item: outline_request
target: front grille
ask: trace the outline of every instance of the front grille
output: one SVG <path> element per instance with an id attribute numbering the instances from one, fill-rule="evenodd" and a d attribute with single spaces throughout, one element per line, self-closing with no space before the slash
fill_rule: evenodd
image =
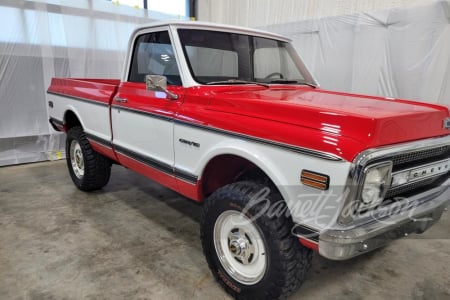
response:
<path id="1" fill-rule="evenodd" d="M 445 174 L 444 175 L 428 178 L 425 179 L 421 181 L 418 181 L 389 189 L 387 193 L 386 194 L 385 199 L 391 199 L 395 197 L 407 196 L 409 194 L 415 191 L 420 190 L 427 187 L 431 188 L 434 187 L 436 182 L 440 181 L 439 179 L 443 178 L 443 176 L 447 176 Z"/>
<path id="2" fill-rule="evenodd" d="M 419 168 L 424 165 L 442 160 L 450 157 L 450 145 L 439 146 L 439 147 L 416 151 L 395 155 L 390 158 L 393 163 L 393 171 L 400 171 L 412 168 Z M 449 172 L 432 177 L 429 177 L 399 186 L 394 187 L 388 190 L 385 197 L 386 201 L 391 201 L 395 198 L 400 198 L 410 196 L 434 187 L 442 182 L 450 176 Z"/>
<path id="3" fill-rule="evenodd" d="M 391 158 L 393 163 L 394 169 L 402 168 L 406 165 L 410 165 L 413 163 L 418 165 L 419 167 L 420 163 L 418 162 L 427 161 L 432 159 L 432 161 L 436 161 L 442 158 L 450 157 L 450 145 L 446 145 L 440 147 L 423 150 L 412 152 L 396 155 Z"/>

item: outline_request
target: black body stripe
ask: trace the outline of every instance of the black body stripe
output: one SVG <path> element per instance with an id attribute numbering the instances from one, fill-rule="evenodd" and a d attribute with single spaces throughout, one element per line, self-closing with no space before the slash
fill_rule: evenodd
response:
<path id="1" fill-rule="evenodd" d="M 87 103 L 97 105 L 108 107 L 110 105 L 107 103 L 98 101 L 84 98 L 78 97 L 73 96 L 55 92 L 49 91 L 47 91 L 48 94 L 52 94 L 53 95 L 66 97 L 71 99 Z"/>
<path id="2" fill-rule="evenodd" d="M 112 108 L 118 109 L 142 115 L 144 115 L 158 119 L 166 121 L 173 121 L 173 118 L 145 111 L 134 109 L 117 105 L 112 105 Z"/>
<path id="3" fill-rule="evenodd" d="M 49 123 L 52 123 L 56 125 L 62 126 L 64 125 L 63 121 L 60 120 L 53 117 L 50 117 L 49 121 L 51 122 Z"/>
<path id="4" fill-rule="evenodd" d="M 343 159 L 333 154 L 300 147 L 277 142 L 261 138 L 259 138 L 221 129 L 209 126 L 202 125 L 174 119 L 174 118 L 161 115 L 145 111 L 138 110 L 117 105 L 112 105 L 112 108 L 114 108 L 155 118 L 166 121 L 174 122 L 174 123 L 195 128 L 213 132 L 228 136 L 242 139 L 266 145 L 273 146 L 290 151 L 322 159 L 334 161 L 342 161 Z M 47 91 L 47 93 L 67 97 L 80 101 L 105 106 L 109 105 L 105 103 L 66 95 Z"/>
<path id="5" fill-rule="evenodd" d="M 190 183 L 196 184 L 198 180 L 198 177 L 194 175 L 178 169 L 176 168 L 175 167 L 174 173 L 175 177 L 182 179 Z"/>
<path id="6" fill-rule="evenodd" d="M 129 150 L 125 148 L 120 146 L 114 145 L 115 149 L 117 152 L 129 157 L 146 165 L 167 174 L 183 180 L 192 184 L 196 184 L 198 179 L 196 175 L 188 173 L 184 171 L 174 168 L 170 165 L 165 163 Z"/>
<path id="7" fill-rule="evenodd" d="M 62 131 L 64 125 L 63 121 L 60 120 L 52 117 L 50 117 L 49 120 L 49 122 L 55 131 Z M 60 127 L 62 128 L 59 128 Z"/>
<path id="8" fill-rule="evenodd" d="M 167 164 L 146 156 L 142 155 L 118 145 L 114 145 L 116 151 L 131 158 L 147 165 L 158 170 L 168 174 L 173 175 L 174 172 L 173 167 Z"/>
<path id="9" fill-rule="evenodd" d="M 307 226 L 299 224 L 296 224 L 291 232 L 295 235 L 305 239 L 310 240 L 317 243 L 319 242 L 319 232 Z"/>
<path id="10" fill-rule="evenodd" d="M 87 138 L 104 146 L 110 148 L 112 148 L 112 145 L 110 141 L 108 140 L 106 140 L 95 135 L 88 133 L 86 133 Z"/>
<path id="11" fill-rule="evenodd" d="M 273 146 L 287 150 L 306 155 L 328 160 L 338 161 L 342 161 L 341 158 L 332 154 L 325 153 L 309 149 L 280 143 L 268 140 L 250 136 L 228 131 L 221 129 L 192 123 L 186 122 L 179 120 L 175 120 L 175 123 L 191 127 L 209 131 L 224 135 L 238 138 L 262 144 Z"/>

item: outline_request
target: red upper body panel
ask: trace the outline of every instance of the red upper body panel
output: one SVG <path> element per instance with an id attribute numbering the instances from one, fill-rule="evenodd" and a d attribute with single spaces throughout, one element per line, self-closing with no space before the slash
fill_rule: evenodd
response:
<path id="1" fill-rule="evenodd" d="M 77 98 L 89 100 L 106 104 L 110 104 L 110 102 L 117 90 L 118 85 L 120 84 L 120 80 L 116 79 L 106 79 L 62 78 L 53 78 L 50 87 L 48 88 L 48 92 L 55 93 Z"/>
<path id="2" fill-rule="evenodd" d="M 169 89 L 182 96 L 176 112 L 162 111 L 156 112 L 187 122 L 268 140 L 330 153 L 352 162 L 356 155 L 365 149 L 434 137 L 449 135 L 450 131 L 443 126 L 443 121 L 450 116 L 448 107 L 396 99 L 332 92 L 306 86 L 284 85 L 272 85 L 268 88 L 255 85 L 232 85 L 230 86 L 202 86 L 183 89 L 179 87 Z M 110 104 L 119 84 L 118 80 L 82 79 L 53 79 L 49 92 Z M 145 94 L 154 92 L 145 90 L 145 84 L 134 84 L 135 88 L 142 89 L 142 98 L 141 105 L 134 109 L 145 110 Z"/>
<path id="3" fill-rule="evenodd" d="M 450 130 L 443 128 L 443 120 L 449 117 L 448 107 L 396 99 L 392 100 L 376 97 L 332 92 L 304 86 L 273 85 L 269 88 L 258 86 L 195 87 L 187 90 L 179 117 L 187 117 L 209 126 L 293 145 L 331 153 L 352 161 L 357 154 L 365 149 L 450 134 Z"/>

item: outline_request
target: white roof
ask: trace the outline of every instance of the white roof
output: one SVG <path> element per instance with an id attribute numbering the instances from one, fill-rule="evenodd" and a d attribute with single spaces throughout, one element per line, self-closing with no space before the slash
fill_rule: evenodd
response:
<path id="1" fill-rule="evenodd" d="M 164 21 L 160 22 L 156 22 L 143 25 L 139 26 L 135 31 L 133 35 L 138 31 L 147 29 L 148 28 L 168 26 L 172 27 L 181 28 L 188 28 L 203 29 L 217 31 L 221 31 L 237 33 L 266 37 L 284 41 L 291 41 L 290 39 L 284 36 L 269 32 L 250 28 L 215 23 L 194 21 Z"/>

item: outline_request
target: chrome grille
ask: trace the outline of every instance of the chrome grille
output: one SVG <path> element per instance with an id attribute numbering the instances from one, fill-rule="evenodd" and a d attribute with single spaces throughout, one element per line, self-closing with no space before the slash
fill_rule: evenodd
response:
<path id="1" fill-rule="evenodd" d="M 450 145 L 439 146 L 439 147 L 410 152 L 392 156 L 391 159 L 395 170 L 400 171 L 413 167 L 417 167 L 420 168 L 423 164 L 441 160 L 441 159 L 450 157 Z M 432 177 L 429 177 L 399 186 L 393 187 L 388 190 L 385 197 L 385 200 L 391 200 L 395 197 L 402 197 L 423 189 L 428 186 L 432 187 L 437 182 L 444 178 L 448 178 L 450 174 L 449 172 Z"/>
<path id="2" fill-rule="evenodd" d="M 449 144 L 444 146 L 418 151 L 406 153 L 398 155 L 392 156 L 392 160 L 394 167 L 400 165 L 408 164 L 417 161 L 429 159 L 435 157 L 440 157 L 446 154 L 447 154 L 448 157 L 450 153 L 450 148 Z"/>
<path id="3" fill-rule="evenodd" d="M 432 184 L 438 179 L 443 176 L 445 176 L 445 174 L 440 176 L 428 178 L 424 180 L 407 184 L 389 189 L 389 190 L 386 194 L 385 199 L 390 199 L 394 197 L 406 194 L 417 189 L 419 189 Z"/>

